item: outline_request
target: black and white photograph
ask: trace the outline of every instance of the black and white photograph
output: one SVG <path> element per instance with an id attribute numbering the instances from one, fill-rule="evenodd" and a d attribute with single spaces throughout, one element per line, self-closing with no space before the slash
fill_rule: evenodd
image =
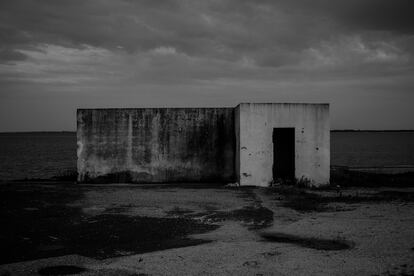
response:
<path id="1" fill-rule="evenodd" d="M 0 276 L 50 275 L 281 275 L 414 276 L 414 0 L 0 0 Z"/>

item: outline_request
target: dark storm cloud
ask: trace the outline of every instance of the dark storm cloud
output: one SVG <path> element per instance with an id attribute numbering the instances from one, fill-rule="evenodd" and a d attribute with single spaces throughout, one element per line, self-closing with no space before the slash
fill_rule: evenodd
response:
<path id="1" fill-rule="evenodd" d="M 348 0 L 344 1 L 338 0 L 289 0 L 269 1 L 265 2 L 276 4 L 291 11 L 306 13 L 314 13 L 319 16 L 327 18 L 332 18 L 349 27 L 360 29 L 370 30 L 389 31 L 405 33 L 414 33 L 414 18 L 411 13 L 414 9 L 414 1 L 410 0 Z"/>
<path id="2" fill-rule="evenodd" d="M 0 63 L 4 62 L 17 61 L 26 59 L 27 56 L 26 55 L 19 52 L 11 49 L 0 49 Z"/>
<path id="3" fill-rule="evenodd" d="M 129 52 L 144 51 L 167 45 L 193 56 L 201 56 L 232 60 L 236 60 L 248 55 L 263 66 L 279 66 L 294 61 L 297 52 L 308 47 L 316 41 L 325 39 L 342 29 L 355 28 L 405 32 L 413 31 L 413 18 L 409 13 L 412 0 L 350 0 L 346 1 L 320 0 L 309 1 L 287 0 L 272 1 L 268 0 L 250 1 L 244 0 L 178 1 L 137 1 L 127 0 L 123 1 L 65 0 L 60 1 L 44 0 L 1 0 L 0 5 L 0 37 L 3 44 L 19 47 L 41 43 L 46 43 L 82 48 L 84 44 L 111 49 L 121 48 Z"/>
<path id="4" fill-rule="evenodd" d="M 414 65 L 414 28 L 411 13 L 413 0 L 139 0 L 0 0 L 0 110 L 14 108 L 17 117 L 25 110 L 33 110 L 33 104 L 45 114 L 39 122 L 49 117 L 46 113 L 52 108 L 70 110 L 88 103 L 92 106 L 136 106 L 134 103 L 158 105 L 171 103 L 179 105 L 208 104 L 212 106 L 225 104 L 232 105 L 242 101 L 329 101 L 341 107 L 345 118 L 354 107 L 353 101 L 358 101 L 361 112 L 355 115 L 354 123 L 364 116 L 363 108 L 367 105 L 386 106 L 391 103 L 395 105 L 402 122 L 408 118 L 408 103 L 412 100 Z M 0 123 L 14 129 L 15 122 L 7 116 L 0 116 Z M 390 91 L 405 101 L 390 100 Z M 366 91 L 378 91 L 379 98 L 373 93 L 367 96 Z M 68 114 L 65 122 L 74 123 Z"/>
<path id="5" fill-rule="evenodd" d="M 23 60 L 28 55 L 23 50 L 32 49 L 44 50 L 45 45 L 57 45 L 74 49 L 84 49 L 90 46 L 109 50 L 114 53 L 121 51 L 134 55 L 151 51 L 160 47 L 171 47 L 178 53 L 182 53 L 189 57 L 209 59 L 270 68 L 315 64 L 342 64 L 335 56 L 343 57 L 343 63 L 349 64 L 351 60 L 357 65 L 359 59 L 371 62 L 375 60 L 400 61 L 410 59 L 413 51 L 413 38 L 409 34 L 414 30 L 412 17 L 409 13 L 412 0 L 277 0 L 210 0 L 206 1 L 176 0 L 161 1 L 145 0 L 138 1 L 128 0 L 117 1 L 105 0 L 1 0 L 0 5 L 0 37 L 2 45 L 0 58 L 4 61 Z M 342 38 L 349 35 L 349 39 Z"/>
<path id="6" fill-rule="evenodd" d="M 341 1 L 344 3 L 337 5 L 335 12 L 338 16 L 350 25 L 367 29 L 405 33 L 414 33 L 414 18 L 413 14 L 414 6 L 414 1 L 410 0 L 366 0 L 362 1 L 354 0 L 349 1 Z"/>

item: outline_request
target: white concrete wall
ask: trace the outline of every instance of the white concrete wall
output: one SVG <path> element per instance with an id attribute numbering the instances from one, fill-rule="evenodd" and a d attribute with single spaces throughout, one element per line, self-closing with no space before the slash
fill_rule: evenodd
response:
<path id="1" fill-rule="evenodd" d="M 303 178 L 311 181 L 311 185 L 316 186 L 324 185 L 329 183 L 330 171 L 330 137 L 329 104 L 261 104 L 247 103 L 241 104 L 235 110 L 235 119 L 240 120 L 234 124 L 239 127 L 236 144 L 239 154 L 235 157 L 240 159 L 235 162 L 237 167 L 238 177 L 240 185 L 268 186 L 273 179 L 273 142 L 272 140 L 273 128 L 284 127 L 295 127 L 295 177 L 299 179 Z"/>

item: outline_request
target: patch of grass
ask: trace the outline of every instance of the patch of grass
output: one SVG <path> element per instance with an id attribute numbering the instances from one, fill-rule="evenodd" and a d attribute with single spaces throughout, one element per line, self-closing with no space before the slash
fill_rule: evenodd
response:
<path id="1" fill-rule="evenodd" d="M 98 184 L 119 183 L 133 183 L 133 179 L 132 174 L 128 171 L 122 171 L 124 172 L 111 173 L 101 176 L 94 177 L 90 177 L 88 174 L 84 176 L 82 183 L 94 184 Z"/>
<path id="2" fill-rule="evenodd" d="M 76 168 L 72 168 L 74 169 L 70 169 L 61 171 L 55 176 L 51 179 L 58 181 L 73 181 L 73 182 L 77 181 L 78 174 Z"/>
<path id="3" fill-rule="evenodd" d="M 299 179 L 283 179 L 281 178 L 274 180 L 270 183 L 270 187 L 287 186 L 293 186 L 301 188 L 311 187 L 312 185 L 312 183 L 308 178 L 302 177 Z"/>

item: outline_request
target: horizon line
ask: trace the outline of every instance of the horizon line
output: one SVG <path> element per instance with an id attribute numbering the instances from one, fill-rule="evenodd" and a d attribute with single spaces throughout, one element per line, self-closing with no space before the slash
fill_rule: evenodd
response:
<path id="1" fill-rule="evenodd" d="M 330 132 L 414 132 L 414 129 L 331 129 Z M 78 131 L 76 130 L 36 130 L 32 131 L 0 131 L 0 134 L 15 134 L 34 133 L 75 133 Z"/>

